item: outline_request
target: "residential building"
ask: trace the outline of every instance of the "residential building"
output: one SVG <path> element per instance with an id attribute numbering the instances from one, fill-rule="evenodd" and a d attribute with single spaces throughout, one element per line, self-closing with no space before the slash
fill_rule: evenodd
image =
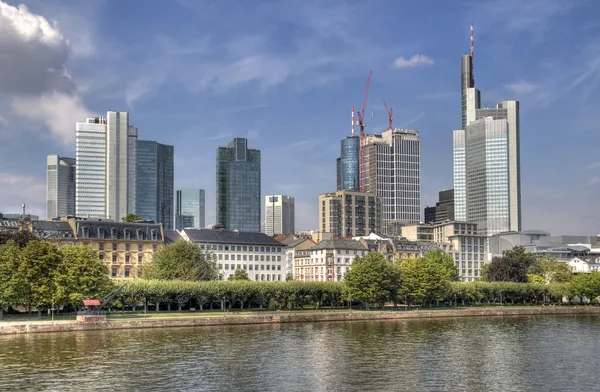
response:
<path id="1" fill-rule="evenodd" d="M 299 268 L 306 264 L 309 264 L 311 254 L 310 249 L 317 244 L 310 239 L 289 237 L 279 241 L 288 247 L 285 248 L 286 254 L 286 277 L 290 275 L 296 279 L 297 274 L 299 273 Z"/>
<path id="2" fill-rule="evenodd" d="M 445 251 L 453 255 L 458 271 L 460 279 L 464 281 L 469 281 L 478 280 L 481 276 L 481 270 L 484 264 L 489 261 L 486 236 L 479 233 L 477 225 L 472 223 L 456 221 L 438 224 L 434 226 L 434 242 L 441 244 L 451 244 Z"/>
<path id="3" fill-rule="evenodd" d="M 400 236 L 404 238 L 409 241 L 419 241 L 433 242 L 434 238 L 433 229 L 435 227 L 431 224 L 415 224 L 411 225 L 405 225 L 400 228 Z"/>
<path id="4" fill-rule="evenodd" d="M 282 235 L 293 234 L 295 231 L 295 200 L 293 197 L 284 195 L 270 195 L 265 197 L 265 233 L 270 236 L 277 235 Z"/>
<path id="5" fill-rule="evenodd" d="M 311 230 L 307 230 L 309 231 L 301 231 L 295 234 L 295 236 L 302 238 L 310 239 L 314 242 L 317 243 L 324 240 L 330 239 L 334 239 L 334 233 L 321 231 Z"/>
<path id="6" fill-rule="evenodd" d="M 75 216 L 75 158 L 61 157 L 57 155 L 50 155 L 47 157 L 46 184 L 46 218 L 52 218 L 62 216 Z"/>
<path id="7" fill-rule="evenodd" d="M 358 241 L 350 240 L 339 240 L 325 240 L 318 243 L 310 249 L 310 259 L 302 257 L 303 264 L 294 265 L 294 279 L 302 281 L 341 281 L 348 270 L 354 261 L 356 257 L 365 255 L 368 251 L 366 247 Z"/>
<path id="8" fill-rule="evenodd" d="M 172 230 L 174 223 L 174 147 L 170 145 L 165 145 L 155 141 L 137 140 L 137 158 L 136 175 L 137 183 L 136 190 L 137 194 L 136 213 L 141 218 L 157 222 L 162 223 L 165 230 Z"/>
<path id="9" fill-rule="evenodd" d="M 261 154 L 259 150 L 249 149 L 245 138 L 235 138 L 225 147 L 219 147 L 217 151 L 216 188 L 216 216 L 217 224 L 229 230 L 238 230 L 242 232 L 261 232 Z"/>
<path id="10" fill-rule="evenodd" d="M 600 271 L 600 256 L 594 256 L 592 257 L 575 257 L 571 259 L 567 262 L 573 273 L 592 273 L 590 272 Z"/>
<path id="11" fill-rule="evenodd" d="M 176 192 L 176 229 L 181 230 L 185 228 L 193 228 L 200 229 L 205 228 L 205 191 L 202 189 L 178 189 Z"/>
<path id="12" fill-rule="evenodd" d="M 323 194 L 319 195 L 319 228 L 324 232 L 333 233 L 334 236 L 339 238 L 361 236 L 372 232 L 377 233 L 381 233 L 381 220 L 380 205 L 378 199 L 374 193 L 366 193 L 355 191 L 344 190 L 331 193 Z"/>
<path id="13" fill-rule="evenodd" d="M 448 221 L 454 221 L 454 189 L 444 189 L 439 192 L 439 200 L 434 207 L 426 207 L 424 211 L 424 223 L 440 223 Z"/>
<path id="14" fill-rule="evenodd" d="M 236 270 L 245 270 L 251 280 L 262 281 L 284 281 L 286 277 L 285 264 L 285 245 L 263 233 L 233 231 L 217 228 L 213 229 L 183 229 L 180 233 L 183 239 L 199 244 L 200 248 L 211 252 L 215 257 L 221 278 L 226 279 L 234 274 Z"/>
<path id="15" fill-rule="evenodd" d="M 357 136 L 349 136 L 341 140 L 341 154 L 337 161 L 337 190 L 349 190 L 360 191 L 360 138 Z"/>
<path id="16" fill-rule="evenodd" d="M 390 234 L 396 224 L 405 224 L 418 223 L 421 218 L 420 195 L 420 138 L 418 132 L 414 130 L 391 129 L 385 131 L 380 135 L 366 135 L 365 158 L 365 192 L 375 194 L 381 204 L 381 233 Z"/>
<path id="17" fill-rule="evenodd" d="M 450 250 L 450 244 L 440 244 L 429 241 L 410 241 L 404 238 L 383 237 L 372 233 L 368 236 L 354 237 L 353 240 L 357 240 L 367 247 L 370 252 L 377 252 L 383 255 L 390 262 L 397 260 L 401 260 L 422 257 L 428 251 L 432 249 L 441 249 L 445 252 Z"/>
<path id="18" fill-rule="evenodd" d="M 100 117 L 87 118 L 85 122 L 76 123 L 76 164 L 75 214 L 80 217 L 101 218 L 113 219 L 118 221 L 129 213 L 135 213 L 136 207 L 136 172 L 137 128 L 129 124 L 129 114 L 125 112 L 108 111 L 106 118 Z"/>

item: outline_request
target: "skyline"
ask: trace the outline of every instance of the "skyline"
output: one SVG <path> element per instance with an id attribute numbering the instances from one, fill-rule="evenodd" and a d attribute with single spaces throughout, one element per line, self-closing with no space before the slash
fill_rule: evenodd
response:
<path id="1" fill-rule="evenodd" d="M 297 230 L 317 229 L 318 195 L 336 190 L 335 159 L 339 154 L 340 140 L 350 135 L 350 108 L 361 104 L 368 69 L 373 69 L 366 133 L 381 133 L 388 123 L 382 100 L 394 109 L 396 127 L 415 128 L 421 136 L 421 209 L 436 202 L 438 190 L 452 187 L 452 130 L 460 128 L 460 56 L 469 52 L 469 24 L 475 23 L 475 75 L 477 87 L 484 91 L 482 106 L 491 107 L 504 98 L 521 102 L 521 158 L 523 229 L 544 229 L 556 234 L 594 235 L 600 231 L 600 208 L 593 197 L 600 189 L 600 163 L 592 146 L 598 142 L 592 103 L 600 99 L 600 26 L 593 18 L 600 5 L 587 1 L 566 5 L 558 1 L 533 1 L 525 5 L 517 1 L 455 2 L 438 7 L 381 1 L 377 6 L 338 1 L 309 7 L 299 2 L 224 5 L 219 2 L 190 2 L 181 0 L 168 7 L 156 4 L 141 7 L 135 2 L 120 5 L 122 15 L 112 14 L 113 1 L 86 3 L 63 1 L 52 7 L 44 1 L 26 2 L 30 10 L 15 14 L 14 8 L 1 2 L 0 22 L 28 20 L 36 14 L 59 23 L 26 40 L 14 33 L 34 30 L 0 23 L 0 50 L 13 52 L 12 60 L 0 59 L 0 71 L 9 77 L 0 82 L 0 132 L 6 140 L 0 148 L 0 184 L 4 191 L 0 206 L 7 212 L 20 211 L 21 203 L 26 203 L 31 214 L 45 215 L 45 160 L 47 155 L 74 156 L 75 122 L 111 110 L 128 111 L 144 138 L 176 146 L 175 187 L 206 189 L 206 223 L 215 223 L 215 151 L 234 137 L 247 137 L 251 146 L 262 151 L 262 194 L 288 194 L 296 198 Z M 142 20 L 156 30 L 138 32 Z M 358 29 L 357 17 L 374 21 Z M 111 16 L 110 29 L 101 22 Z M 227 23 L 220 17 L 226 7 Z"/>

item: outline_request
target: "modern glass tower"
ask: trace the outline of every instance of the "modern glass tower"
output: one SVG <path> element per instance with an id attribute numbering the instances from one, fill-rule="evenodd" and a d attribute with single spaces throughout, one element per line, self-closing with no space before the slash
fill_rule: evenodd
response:
<path id="1" fill-rule="evenodd" d="M 293 197 L 284 195 L 270 195 L 265 197 L 265 234 L 271 236 L 279 234 L 279 235 L 294 234 L 295 232 L 295 200 Z"/>
<path id="2" fill-rule="evenodd" d="M 261 232 L 261 150 L 249 149 L 245 138 L 235 138 L 225 147 L 217 148 L 216 171 L 216 218 L 217 224 L 222 226 L 226 229 L 232 230 L 236 229 L 243 232 Z"/>
<path id="3" fill-rule="evenodd" d="M 181 230 L 185 228 L 192 228 L 201 229 L 205 228 L 205 191 L 202 189 L 178 189 L 176 192 L 176 229 Z"/>
<path id="4" fill-rule="evenodd" d="M 57 155 L 48 155 L 47 161 L 46 198 L 46 218 L 52 218 L 64 216 L 74 216 L 75 214 L 75 159 L 71 158 L 61 157 Z"/>
<path id="5" fill-rule="evenodd" d="M 360 138 L 357 136 L 350 136 L 341 140 L 341 154 L 337 162 L 337 175 L 338 183 L 337 190 L 358 190 L 360 187 Z"/>
<path id="6" fill-rule="evenodd" d="M 87 118 L 85 122 L 76 122 L 76 179 L 75 212 L 78 217 L 107 218 L 106 201 L 106 158 L 107 153 L 106 144 L 106 119 L 102 117 L 95 117 L 91 118 Z"/>
<path id="7" fill-rule="evenodd" d="M 155 141 L 137 140 L 137 201 L 136 214 L 142 218 L 152 220 L 156 222 L 162 223 L 165 230 L 173 230 L 174 218 L 174 199 L 174 146 L 161 144 Z"/>

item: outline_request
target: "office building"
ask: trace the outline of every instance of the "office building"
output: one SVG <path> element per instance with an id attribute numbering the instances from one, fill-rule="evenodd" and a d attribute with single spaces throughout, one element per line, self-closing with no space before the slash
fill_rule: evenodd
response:
<path id="1" fill-rule="evenodd" d="M 76 122 L 76 182 L 75 209 L 76 215 L 82 217 L 107 218 L 118 221 L 129 213 L 135 213 L 136 207 L 136 171 L 137 129 L 129 124 L 129 114 L 125 112 L 108 111 L 106 118 L 100 117 L 89 118 L 84 122 Z"/>
<path id="2" fill-rule="evenodd" d="M 380 135 L 366 135 L 365 158 L 365 192 L 375 194 L 381 204 L 381 225 L 382 233 L 390 234 L 395 226 L 404 224 L 417 223 L 421 220 L 420 193 L 420 138 L 418 132 L 414 130 L 391 129 L 385 131 Z"/>
<path id="3" fill-rule="evenodd" d="M 176 192 L 176 229 L 181 230 L 185 228 L 191 228 L 200 229 L 205 228 L 205 191 L 202 189 L 178 189 Z"/>
<path id="4" fill-rule="evenodd" d="M 358 191 L 360 187 L 360 138 L 357 136 L 350 136 L 341 140 L 341 154 L 337 161 L 337 190 L 353 190 Z"/>
<path id="5" fill-rule="evenodd" d="M 181 237 L 185 240 L 199 244 L 200 248 L 211 252 L 215 257 L 220 278 L 225 280 L 234 274 L 237 269 L 246 271 L 250 280 L 261 281 L 283 281 L 286 277 L 285 245 L 262 233 L 234 231 L 214 228 L 212 229 L 185 229 L 181 231 Z"/>
<path id="6" fill-rule="evenodd" d="M 512 100 L 502 101 L 494 108 L 481 108 L 481 98 L 479 90 L 475 86 L 473 67 L 473 45 L 470 54 L 461 56 L 462 129 L 453 131 L 453 166 L 455 209 L 455 220 L 477 223 L 481 232 L 490 235 L 504 231 L 521 231 L 520 143 L 519 102 Z"/>
<path id="7" fill-rule="evenodd" d="M 265 233 L 270 236 L 279 235 L 294 234 L 295 230 L 295 201 L 293 197 L 282 195 L 270 195 L 265 197 Z"/>
<path id="8" fill-rule="evenodd" d="M 57 155 L 48 155 L 47 160 L 46 191 L 46 218 L 53 218 L 63 216 L 75 216 L 75 188 L 76 162 L 74 158 L 61 157 Z"/>
<path id="9" fill-rule="evenodd" d="M 441 223 L 447 221 L 454 221 L 454 189 L 446 189 L 439 192 L 439 200 L 435 206 L 429 207 L 424 208 L 424 223 Z"/>
<path id="10" fill-rule="evenodd" d="M 341 238 L 367 235 L 371 233 L 381 233 L 381 221 L 380 204 L 377 197 L 374 193 L 364 193 L 356 191 L 343 190 L 332 193 L 323 194 L 319 195 L 319 230 L 328 233 L 332 233 L 334 237 Z"/>
<path id="11" fill-rule="evenodd" d="M 162 223 L 165 230 L 172 230 L 174 223 L 174 146 L 166 145 L 154 141 L 138 140 L 136 156 L 137 162 L 136 172 L 137 184 L 137 193 L 136 214 L 142 218 Z"/>
<path id="12" fill-rule="evenodd" d="M 261 232 L 261 150 L 249 149 L 245 138 L 235 138 L 225 147 L 217 148 L 216 171 L 216 216 L 217 224 L 229 230 L 237 230 L 247 232 Z"/>

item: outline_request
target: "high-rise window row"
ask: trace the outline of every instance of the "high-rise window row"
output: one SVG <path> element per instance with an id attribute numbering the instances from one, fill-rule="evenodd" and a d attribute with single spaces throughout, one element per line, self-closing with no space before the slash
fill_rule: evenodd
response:
<path id="1" fill-rule="evenodd" d="M 176 200 L 175 225 L 177 230 L 181 230 L 186 228 L 205 229 L 205 191 L 202 189 L 178 189 L 176 192 Z"/>

